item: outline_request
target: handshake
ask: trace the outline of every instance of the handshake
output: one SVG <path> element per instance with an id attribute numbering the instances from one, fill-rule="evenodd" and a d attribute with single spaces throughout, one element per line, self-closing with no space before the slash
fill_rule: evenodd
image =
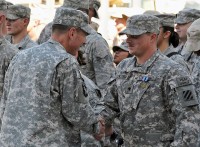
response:
<path id="1" fill-rule="evenodd" d="M 105 126 L 105 120 L 101 117 L 98 118 L 98 122 L 95 126 L 94 134 L 94 138 L 99 141 L 106 136 L 110 136 L 110 141 L 115 143 L 119 146 L 123 144 L 123 142 L 124 142 L 122 137 L 115 132 L 112 127 L 109 127 L 109 128 Z"/>

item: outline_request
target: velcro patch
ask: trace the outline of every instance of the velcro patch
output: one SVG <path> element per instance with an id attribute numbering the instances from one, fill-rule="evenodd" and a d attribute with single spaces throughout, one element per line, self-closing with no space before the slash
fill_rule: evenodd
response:
<path id="1" fill-rule="evenodd" d="M 179 77 L 178 79 L 177 77 L 177 82 L 178 86 L 177 84 L 178 87 L 188 85 L 192 84 L 191 83 L 191 79 L 190 81 L 189 77 Z"/>

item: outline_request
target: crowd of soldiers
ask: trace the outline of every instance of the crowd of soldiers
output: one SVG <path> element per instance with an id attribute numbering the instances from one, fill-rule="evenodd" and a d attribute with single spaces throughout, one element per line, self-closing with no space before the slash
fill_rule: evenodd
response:
<path id="1" fill-rule="evenodd" d="M 98 18 L 98 10 L 101 5 L 100 0 L 64 0 L 63 5 L 57 8 L 54 18 L 42 31 L 37 42 L 32 41 L 27 34 L 27 27 L 29 23 L 31 11 L 28 7 L 21 5 L 14 5 L 4 0 L 0 0 L 0 117 L 0 147 L 115 147 L 119 146 L 126 147 L 200 147 L 200 110 L 199 106 L 200 94 L 200 10 L 194 9 L 184 9 L 175 14 L 146 13 L 129 17 L 126 22 L 126 27 L 118 34 L 127 36 L 120 45 L 113 46 L 114 58 L 105 39 L 95 30 L 91 20 L 92 16 Z"/>

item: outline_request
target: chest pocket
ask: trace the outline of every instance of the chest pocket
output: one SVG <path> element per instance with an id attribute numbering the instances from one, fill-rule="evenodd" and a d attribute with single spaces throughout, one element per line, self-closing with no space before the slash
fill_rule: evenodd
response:
<path id="1" fill-rule="evenodd" d="M 137 107 L 140 101 L 143 97 L 144 93 L 146 92 L 150 85 L 151 81 L 142 81 L 144 80 L 137 78 L 139 79 L 133 80 L 132 80 L 125 82 L 122 86 L 123 90 L 122 88 L 123 97 L 122 99 L 123 103 L 122 101 L 123 106 L 122 107 L 123 111 L 131 111 L 133 109 L 137 109 Z"/>

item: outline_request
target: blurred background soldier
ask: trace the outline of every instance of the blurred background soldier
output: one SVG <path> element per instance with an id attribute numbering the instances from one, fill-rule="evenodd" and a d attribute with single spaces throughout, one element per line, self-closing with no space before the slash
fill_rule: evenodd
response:
<path id="1" fill-rule="evenodd" d="M 134 15 L 127 20 L 127 27 L 122 33 L 127 34 L 127 41 L 129 48 L 129 52 L 135 57 L 125 59 L 117 66 L 116 75 L 109 83 L 108 93 L 105 97 L 105 106 L 106 106 L 114 111 L 110 113 L 111 116 L 113 112 L 119 113 L 122 130 L 122 135 L 124 138 L 124 146 L 129 147 L 138 146 L 136 147 L 149 146 L 198 146 L 199 128 L 197 114 L 199 114 L 199 106 L 194 87 L 188 73 L 178 64 L 161 53 L 157 48 L 157 39 L 159 32 L 159 18 L 152 15 L 146 15 Z M 107 113 L 111 110 L 107 109 Z"/>
<path id="2" fill-rule="evenodd" d="M 185 44 L 184 49 L 190 52 L 192 52 L 192 54 L 189 60 L 188 59 L 188 64 L 189 64 L 191 68 L 190 67 L 190 72 L 194 82 L 194 84 L 196 88 L 199 100 L 200 100 L 200 18 L 196 20 L 190 25 L 190 26 L 187 31 L 187 40 Z"/>
<path id="3" fill-rule="evenodd" d="M 99 19 L 98 9 L 100 8 L 101 4 L 99 0 L 89 0 L 89 13 L 88 14 L 91 19 L 90 20 L 90 24 L 92 28 L 96 31 L 98 31 L 99 26 L 98 23 L 97 23 L 93 21 L 92 22 L 92 17 L 97 18 L 95 19 Z"/>
<path id="4" fill-rule="evenodd" d="M 178 52 L 182 55 L 183 55 L 183 56 L 186 61 L 189 60 L 191 54 L 192 53 L 185 50 L 183 50 L 183 47 L 185 43 L 187 40 L 187 30 L 193 21 L 194 21 L 199 18 L 200 18 L 200 10 L 194 9 L 187 8 L 189 9 L 184 9 L 178 12 L 177 16 L 176 14 L 175 25 L 175 31 L 178 33 L 180 41 L 179 46 L 177 48 Z"/>
<path id="5" fill-rule="evenodd" d="M 61 7 L 73 8 L 79 10 L 80 10 L 86 13 L 87 15 L 89 11 L 89 0 L 64 0 L 63 5 Z M 45 42 L 50 38 L 52 29 L 51 30 L 52 26 L 52 22 L 51 22 L 47 24 L 41 32 L 39 37 L 37 41 L 38 44 L 41 44 Z"/>
<path id="6" fill-rule="evenodd" d="M 89 104 L 88 91 L 83 78 L 79 69 L 77 61 L 74 57 L 77 53 L 80 46 L 85 43 L 85 36 L 91 32 L 91 28 L 88 24 L 88 16 L 84 13 L 74 9 L 61 7 L 57 9 L 53 22 L 51 39 L 47 42 L 39 46 L 24 50 L 17 54 L 10 65 L 5 79 L 6 82 L 0 108 L 1 119 L 0 147 L 15 146 L 59 146 L 64 147 L 81 146 L 80 133 L 80 129 L 94 135 L 96 139 L 100 140 L 104 135 L 105 123 L 101 116 L 94 111 Z"/>
<path id="7" fill-rule="evenodd" d="M 171 14 L 159 14 L 154 16 L 157 16 L 160 20 L 160 26 L 159 28 L 160 32 L 159 32 L 157 45 L 159 50 L 165 55 L 170 58 L 174 61 L 178 63 L 184 67 L 186 71 L 190 69 L 189 68 L 186 62 L 183 57 L 179 54 L 175 48 L 179 45 L 179 37 L 177 33 L 177 32 L 174 31 L 174 23 L 175 15 Z"/>
<path id="8" fill-rule="evenodd" d="M 31 9 L 22 5 L 12 5 L 8 7 L 7 18 L 6 24 L 7 30 L 7 34 L 9 35 L 7 38 L 9 41 L 11 43 L 20 50 L 26 49 L 37 45 L 38 44 L 31 40 L 28 34 L 27 29 L 30 19 L 30 17 Z"/>
<path id="9" fill-rule="evenodd" d="M 130 57 L 131 57 L 133 56 L 129 53 L 128 44 L 126 42 L 126 40 L 122 42 L 121 45 L 117 46 L 113 46 L 112 50 L 113 48 L 114 58 L 114 62 L 117 66 L 123 59 Z"/>
<path id="10" fill-rule="evenodd" d="M 6 1 L 2 0 L 0 2 L 0 68 L 0 99 L 2 96 L 4 83 L 5 75 L 6 72 L 11 60 L 13 57 L 18 51 L 18 49 L 13 46 L 5 39 L 6 31 L 6 17 L 7 5 Z"/>

